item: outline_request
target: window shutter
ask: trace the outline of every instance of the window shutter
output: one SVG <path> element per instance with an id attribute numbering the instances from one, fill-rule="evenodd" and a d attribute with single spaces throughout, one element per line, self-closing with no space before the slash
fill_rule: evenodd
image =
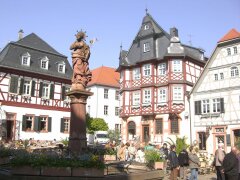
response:
<path id="1" fill-rule="evenodd" d="M 19 94 L 22 94 L 23 93 L 23 89 L 24 79 L 22 78 L 21 77 L 20 84 Z"/>
<path id="2" fill-rule="evenodd" d="M 52 117 L 48 117 L 48 132 L 51 132 L 51 127 L 52 121 Z"/>
<path id="3" fill-rule="evenodd" d="M 62 100 L 64 100 L 66 95 L 65 96 L 66 91 L 66 87 L 64 86 L 62 86 Z"/>
<path id="4" fill-rule="evenodd" d="M 225 112 L 224 105 L 224 98 L 220 98 L 220 103 L 221 109 L 221 113 L 224 113 Z"/>
<path id="5" fill-rule="evenodd" d="M 54 84 L 51 84 L 50 89 L 50 99 L 54 99 Z"/>
<path id="6" fill-rule="evenodd" d="M 34 131 L 39 131 L 40 125 L 40 123 L 39 116 L 35 116 L 34 119 Z"/>
<path id="7" fill-rule="evenodd" d="M 11 76 L 11 78 L 9 92 L 16 93 L 17 93 L 18 87 L 18 77 L 16 76 Z"/>
<path id="8" fill-rule="evenodd" d="M 31 94 L 32 97 L 34 97 L 35 91 L 35 85 L 36 83 L 33 79 L 32 81 Z"/>
<path id="9" fill-rule="evenodd" d="M 195 115 L 201 115 L 201 101 L 195 101 Z"/>
<path id="10" fill-rule="evenodd" d="M 22 122 L 22 131 L 26 131 L 26 115 L 23 115 Z"/>
<path id="11" fill-rule="evenodd" d="M 42 97 L 42 94 L 43 82 L 40 82 L 39 89 L 39 97 Z"/>
<path id="12" fill-rule="evenodd" d="M 63 134 L 64 130 L 64 118 L 61 118 L 61 123 L 60 132 L 62 132 Z"/>

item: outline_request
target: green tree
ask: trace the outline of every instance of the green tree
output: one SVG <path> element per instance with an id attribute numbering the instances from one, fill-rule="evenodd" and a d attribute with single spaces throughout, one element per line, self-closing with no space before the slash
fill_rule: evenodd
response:
<path id="1" fill-rule="evenodd" d="M 96 131 L 107 131 L 108 129 L 108 124 L 103 120 L 105 119 L 99 118 L 93 118 L 88 115 L 90 114 L 86 114 L 86 121 L 87 133 L 93 134 L 95 130 Z"/>
<path id="2" fill-rule="evenodd" d="M 118 130 L 109 130 L 108 132 L 108 136 L 111 142 L 113 142 L 113 140 L 117 143 L 119 143 L 120 135 L 120 131 Z"/>

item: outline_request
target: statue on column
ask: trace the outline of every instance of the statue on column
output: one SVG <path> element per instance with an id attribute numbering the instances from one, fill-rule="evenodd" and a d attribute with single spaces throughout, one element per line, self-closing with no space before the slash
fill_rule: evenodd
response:
<path id="1" fill-rule="evenodd" d="M 88 61 L 90 57 L 90 48 L 85 42 L 86 35 L 85 32 L 81 31 L 75 35 L 76 37 L 76 41 L 70 46 L 70 50 L 74 50 L 72 52 L 72 60 L 73 70 L 72 85 L 71 89 L 74 90 L 84 90 L 89 82 L 91 81 L 92 75 L 91 71 L 89 69 L 89 63 Z"/>

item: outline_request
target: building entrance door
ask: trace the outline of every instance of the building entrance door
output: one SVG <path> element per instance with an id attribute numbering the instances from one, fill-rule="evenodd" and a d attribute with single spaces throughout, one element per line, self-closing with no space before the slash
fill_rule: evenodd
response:
<path id="1" fill-rule="evenodd" d="M 149 134 L 149 125 L 145 125 L 144 127 L 143 125 L 143 141 L 147 143 L 148 143 L 150 139 Z"/>
<path id="2" fill-rule="evenodd" d="M 14 121 L 10 120 L 5 121 L 7 122 L 6 126 L 7 132 L 7 138 L 6 136 L 7 141 L 12 141 L 13 139 L 13 133 Z"/>

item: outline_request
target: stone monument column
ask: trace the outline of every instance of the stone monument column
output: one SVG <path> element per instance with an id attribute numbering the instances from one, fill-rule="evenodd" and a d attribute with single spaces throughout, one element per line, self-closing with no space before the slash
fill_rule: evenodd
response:
<path id="1" fill-rule="evenodd" d="M 90 56 L 90 50 L 89 46 L 85 42 L 85 38 L 86 36 L 84 32 L 81 31 L 76 34 L 76 41 L 71 45 L 70 50 L 72 50 L 72 55 L 73 73 L 71 90 L 67 94 L 70 98 L 71 102 L 70 103 L 71 115 L 70 124 L 69 147 L 71 153 L 78 155 L 85 152 L 87 147 L 86 128 L 86 108 L 87 98 L 94 94 L 91 92 L 86 90 L 87 83 L 91 80 L 92 74 L 89 69 L 88 65 L 88 61 Z"/>

